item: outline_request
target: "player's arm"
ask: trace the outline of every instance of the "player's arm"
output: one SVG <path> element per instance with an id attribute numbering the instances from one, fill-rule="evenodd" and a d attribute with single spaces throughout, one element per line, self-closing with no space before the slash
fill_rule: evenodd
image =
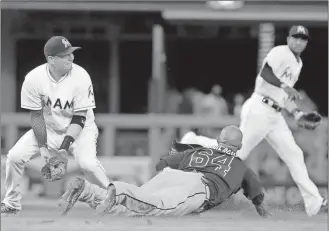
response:
<path id="1" fill-rule="evenodd" d="M 38 84 L 31 75 L 28 74 L 25 78 L 22 86 L 21 93 L 21 107 L 30 111 L 31 126 L 34 133 L 40 150 L 41 156 L 45 158 L 49 158 L 49 153 L 47 147 L 47 132 L 43 112 L 42 98 L 40 92 Z"/>
<path id="2" fill-rule="evenodd" d="M 298 121 L 304 114 L 305 113 L 300 110 L 295 102 L 290 100 L 287 100 L 285 103 L 285 108 L 288 113 L 294 117 L 294 119 Z"/>
<path id="3" fill-rule="evenodd" d="M 274 73 L 271 66 L 270 66 L 267 61 L 261 71 L 260 76 L 267 82 L 275 86 L 280 88 L 282 87 L 284 83 L 279 80 L 279 79 Z"/>
<path id="4" fill-rule="evenodd" d="M 65 136 L 61 145 L 59 149 L 60 150 L 64 149 L 64 150 L 68 151 L 68 150 L 71 145 L 78 137 L 80 133 L 84 127 L 86 119 L 87 110 L 81 110 L 83 111 L 76 112 L 74 113 L 70 124 L 68 128 Z"/>
<path id="5" fill-rule="evenodd" d="M 322 117 L 319 113 L 315 111 L 311 112 L 304 112 L 299 109 L 295 102 L 291 101 L 292 100 L 287 100 L 285 103 L 285 108 L 294 118 L 297 122 L 297 124 L 299 127 L 304 128 L 308 130 L 313 130 L 319 126 L 321 122 L 322 118 Z"/>
<path id="6" fill-rule="evenodd" d="M 46 142 L 47 144 L 47 135 L 46 126 L 43 114 L 43 110 L 42 109 L 40 110 L 31 110 L 30 112 L 31 126 L 37 140 L 39 148 L 45 148 L 47 147 Z"/>
<path id="7" fill-rule="evenodd" d="M 180 153 L 176 153 L 176 154 L 169 155 L 162 157 L 159 161 L 156 166 L 156 170 L 158 171 L 162 171 L 164 168 L 169 167 L 174 169 L 178 169 L 180 163 L 183 157 L 184 156 Z"/>
<path id="8" fill-rule="evenodd" d="M 242 185 L 241 185 L 244 192 L 244 195 L 249 199 L 255 204 L 260 204 L 263 202 L 264 196 L 261 185 L 255 173 L 249 168 L 247 168 L 247 170 L 245 173 L 243 180 Z"/>
<path id="9" fill-rule="evenodd" d="M 265 208 L 263 204 L 264 198 L 264 194 L 262 190 L 262 188 L 258 179 L 256 175 L 251 169 L 247 168 L 247 170 L 245 173 L 244 178 L 242 184 L 242 188 L 244 192 L 244 195 L 250 200 L 251 200 L 260 216 L 267 217 L 271 216 L 272 214 L 268 212 Z"/>
<path id="10" fill-rule="evenodd" d="M 267 60 L 262 69 L 260 75 L 264 80 L 272 85 L 283 89 L 288 95 L 292 100 L 298 99 L 300 97 L 298 91 L 297 91 L 293 88 L 290 87 L 281 80 L 281 78 L 284 74 L 285 68 L 286 68 L 284 60 L 281 53 L 274 49 L 272 49 L 269 53 L 267 57 Z"/>

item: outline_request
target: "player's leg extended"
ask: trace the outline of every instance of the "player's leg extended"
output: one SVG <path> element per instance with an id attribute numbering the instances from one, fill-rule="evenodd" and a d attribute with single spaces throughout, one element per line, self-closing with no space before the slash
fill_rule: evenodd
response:
<path id="1" fill-rule="evenodd" d="M 253 95 L 250 99 L 246 101 L 242 108 L 241 115 L 240 128 L 243 134 L 242 147 L 237 153 L 237 157 L 238 155 L 243 161 L 248 157 L 251 152 L 266 136 L 270 132 L 273 127 L 273 125 L 276 121 L 278 116 L 276 111 L 263 103 L 262 102 L 260 96 Z"/>
<path id="2" fill-rule="evenodd" d="M 321 206 L 323 199 L 320 194 L 316 186 L 309 177 L 305 163 L 303 153 L 299 146 L 297 145 L 291 132 L 283 117 L 282 117 L 277 126 L 276 129 L 271 132 L 266 139 L 267 139 L 269 143 L 276 151 L 282 160 L 284 161 L 288 168 L 293 179 L 297 185 L 300 191 L 304 201 L 307 214 L 312 215 L 316 214 L 319 210 Z"/>
<path id="3" fill-rule="evenodd" d="M 58 204 L 61 215 L 66 215 L 75 205 L 78 201 L 81 202 L 86 203 L 91 206 L 94 210 L 99 202 L 105 200 L 107 195 L 107 190 L 89 182 L 86 180 L 81 178 L 77 178 L 71 182 L 67 190 L 61 197 Z M 119 215 L 134 216 L 139 214 L 127 210 L 127 208 L 121 205 L 117 205 L 112 208 L 108 213 L 112 215 Z"/>
<path id="4" fill-rule="evenodd" d="M 205 137 L 206 136 L 197 135 L 193 132 L 191 131 L 189 132 L 188 132 L 181 138 L 180 143 L 187 144 L 196 144 L 201 145 L 205 147 L 212 147 L 217 145 L 218 144 L 216 140 L 216 139 Z"/>
<path id="5" fill-rule="evenodd" d="M 164 173 L 160 174 L 158 174 L 154 177 L 142 185 L 140 188 L 151 193 L 156 192 L 157 192 L 163 188 L 167 188 L 183 184 L 186 179 L 187 178 L 180 178 L 173 180 L 169 179 L 171 178 L 175 178 L 177 175 L 176 170 L 168 167 L 163 170 Z"/>
<path id="6" fill-rule="evenodd" d="M 83 129 L 76 141 L 72 145 L 72 152 L 75 159 L 78 163 L 85 175 L 87 180 L 103 188 L 107 188 L 110 183 L 108 177 L 104 168 L 101 164 L 96 155 L 96 146 L 98 134 L 98 130 L 95 124 L 84 128 Z"/>
<path id="7" fill-rule="evenodd" d="M 39 150 L 36 139 L 32 130 L 30 130 L 23 135 L 9 152 L 7 156 L 6 165 L 6 177 L 4 182 L 6 191 L 5 198 L 3 199 L 3 203 L 11 208 L 18 210 L 22 209 L 20 201 L 21 199 L 21 195 L 18 190 L 18 186 L 20 182 L 22 176 L 24 172 L 25 163 L 29 161 L 33 157 L 39 154 Z M 1 206 L 1 212 L 3 215 L 3 206 Z"/>
<path id="8" fill-rule="evenodd" d="M 115 205 L 120 204 L 126 207 L 130 211 L 136 212 L 137 214 L 154 216 L 167 215 L 185 215 L 195 211 L 199 208 L 207 198 L 206 187 L 201 180 L 202 175 L 198 173 L 189 173 L 178 170 L 166 169 L 151 180 L 158 180 L 163 185 L 167 185 L 151 191 L 122 182 L 113 182 L 113 186 L 109 187 L 107 200 L 96 208 L 99 212 L 103 212 Z M 167 183 L 170 181 L 175 183 Z"/>

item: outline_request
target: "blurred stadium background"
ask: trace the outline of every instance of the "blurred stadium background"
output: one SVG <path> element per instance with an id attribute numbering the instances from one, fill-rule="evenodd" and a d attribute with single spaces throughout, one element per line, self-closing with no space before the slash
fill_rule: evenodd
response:
<path id="1" fill-rule="evenodd" d="M 319 187 L 323 195 L 327 197 L 328 179 L 328 96 L 328 6 L 326 1 L 262 1 L 246 2 L 232 1 L 192 2 L 188 3 L 157 1 L 147 3 L 137 2 L 78 1 L 74 0 L 66 1 L 3 1 L 1 15 L 1 178 L 4 181 L 4 165 L 7 152 L 30 126 L 28 113 L 20 108 L 20 90 L 25 74 L 36 66 L 44 63 L 43 44 L 52 35 L 64 35 L 74 44 L 84 48 L 75 55 L 75 61 L 89 72 L 93 81 L 96 100 L 96 121 L 100 129 L 98 155 L 111 178 L 140 185 L 155 174 L 154 164 L 161 156 L 166 155 L 172 141 L 191 129 L 199 133 L 214 137 L 224 125 L 239 124 L 239 113 L 243 102 L 252 92 L 257 71 L 267 52 L 275 45 L 284 44 L 289 27 L 295 24 L 302 24 L 309 28 L 311 40 L 303 56 L 304 65 L 297 87 L 305 97 L 297 103 L 304 110 L 319 110 L 326 118 L 317 130 L 310 132 L 298 128 L 287 118 L 297 142 L 304 151 L 306 163 L 311 177 Z M 247 162 L 258 174 L 267 192 L 269 203 L 280 207 L 301 206 L 301 197 L 286 167 L 267 143 L 263 142 L 254 150 Z M 69 172 L 65 180 L 50 184 L 39 176 L 40 160 L 36 159 L 29 163 L 21 186 L 25 202 L 57 199 L 66 188 L 68 181 L 81 174 L 74 160 L 69 161 Z M 237 196 L 228 204 L 227 209 L 242 198 Z M 5 195 L 1 184 L 1 198 Z"/>

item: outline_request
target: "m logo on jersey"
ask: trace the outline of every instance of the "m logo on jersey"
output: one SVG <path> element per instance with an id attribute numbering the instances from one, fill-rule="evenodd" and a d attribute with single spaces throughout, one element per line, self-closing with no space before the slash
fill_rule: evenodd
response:
<path id="1" fill-rule="evenodd" d="M 281 74 L 281 78 L 282 78 L 286 79 L 290 81 L 292 78 L 292 73 L 290 68 L 288 66 L 284 71 L 282 75 Z"/>
<path id="2" fill-rule="evenodd" d="M 64 38 L 61 40 L 63 44 L 65 47 L 66 48 L 71 46 L 71 45 L 67 39 Z"/>
<path id="3" fill-rule="evenodd" d="M 69 103 L 70 102 L 66 101 L 63 107 L 63 104 L 59 98 L 55 101 L 55 103 L 53 107 L 54 109 L 58 107 L 59 108 L 62 110 L 65 110 L 73 108 L 73 101 Z M 49 97 L 47 101 L 45 104 L 46 105 L 49 107 L 52 107 L 52 102 Z"/>
<path id="4" fill-rule="evenodd" d="M 93 89 L 92 90 L 92 85 L 90 85 L 88 89 L 88 98 L 90 98 L 90 96 L 94 96 Z"/>

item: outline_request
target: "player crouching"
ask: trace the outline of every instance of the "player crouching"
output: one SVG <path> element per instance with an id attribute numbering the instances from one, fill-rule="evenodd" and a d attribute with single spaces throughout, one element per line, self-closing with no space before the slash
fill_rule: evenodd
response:
<path id="1" fill-rule="evenodd" d="M 271 215 L 264 207 L 263 203 L 264 197 L 261 186 L 254 173 L 247 167 L 243 161 L 234 155 L 241 147 L 242 133 L 238 127 L 234 126 L 227 126 L 222 131 L 218 139 L 218 143 L 216 147 L 211 148 L 199 146 L 191 146 L 187 145 L 181 150 L 161 158 L 156 167 L 157 171 L 161 171 L 157 175 L 140 187 L 130 184 L 122 182 L 112 182 L 106 190 L 79 178 L 74 181 L 69 188 L 63 195 L 60 202 L 60 211 L 64 216 L 71 209 L 78 200 L 87 203 L 97 203 L 96 212 L 100 214 L 110 213 L 115 214 L 154 216 L 172 215 L 178 216 L 198 214 L 211 209 L 221 204 L 242 188 L 246 197 L 251 200 L 260 216 L 267 217 Z"/>

